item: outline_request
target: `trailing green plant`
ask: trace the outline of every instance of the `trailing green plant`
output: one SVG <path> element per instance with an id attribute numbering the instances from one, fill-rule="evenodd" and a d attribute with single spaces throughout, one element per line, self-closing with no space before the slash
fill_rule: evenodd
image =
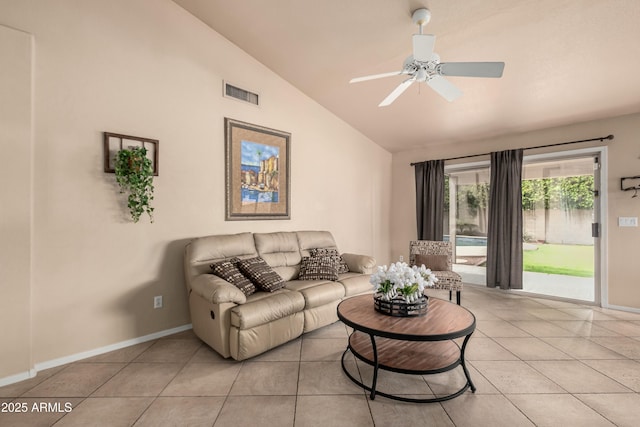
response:
<path id="1" fill-rule="evenodd" d="M 115 174 L 122 193 L 128 193 L 128 207 L 134 222 L 138 222 L 143 213 L 148 213 L 151 222 L 153 222 L 153 213 L 154 209 L 151 205 L 151 202 L 154 198 L 153 193 L 154 189 L 153 182 L 153 169 L 151 160 L 146 157 L 147 150 L 143 147 L 132 147 L 132 148 L 120 150 L 116 155 L 115 160 Z"/>

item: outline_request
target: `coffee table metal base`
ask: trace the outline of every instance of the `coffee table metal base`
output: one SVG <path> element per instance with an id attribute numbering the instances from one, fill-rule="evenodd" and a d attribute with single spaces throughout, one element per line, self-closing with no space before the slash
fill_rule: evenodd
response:
<path id="1" fill-rule="evenodd" d="M 471 379 L 464 358 L 464 352 L 471 334 L 466 336 L 461 347 L 453 340 L 439 341 L 408 341 L 377 337 L 358 331 L 354 331 L 349 338 L 347 349 L 343 353 L 341 361 L 343 372 L 355 383 L 370 392 L 371 401 L 377 394 L 391 399 L 408 402 L 425 403 L 439 402 L 449 400 L 461 395 L 469 388 L 475 393 L 476 388 Z M 466 382 L 462 388 L 450 395 L 424 399 L 412 398 L 381 392 L 376 389 L 378 373 L 379 369 L 399 373 L 421 375 L 435 374 L 445 372 L 453 369 L 461 365 L 465 376 Z M 353 376 L 345 366 L 345 357 L 349 352 L 374 368 L 372 384 L 368 386 Z"/>

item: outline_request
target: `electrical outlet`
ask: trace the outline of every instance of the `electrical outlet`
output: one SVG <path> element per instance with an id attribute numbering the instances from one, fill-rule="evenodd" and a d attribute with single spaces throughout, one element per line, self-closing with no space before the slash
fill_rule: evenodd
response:
<path id="1" fill-rule="evenodd" d="M 619 227 L 638 227 L 638 218 L 636 217 L 619 217 L 618 219 L 618 223 Z"/>
<path id="2" fill-rule="evenodd" d="M 399 256 L 399 261 L 402 262 L 404 261 L 404 256 L 402 255 Z"/>
<path id="3" fill-rule="evenodd" d="M 154 296 L 153 302 L 154 306 L 154 309 L 162 308 L 163 306 L 163 298 L 160 294 L 160 296 Z"/>

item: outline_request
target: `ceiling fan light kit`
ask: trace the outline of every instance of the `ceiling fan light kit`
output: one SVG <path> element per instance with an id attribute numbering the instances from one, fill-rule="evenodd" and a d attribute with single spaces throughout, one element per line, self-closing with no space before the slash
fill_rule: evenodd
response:
<path id="1" fill-rule="evenodd" d="M 398 86 L 380 103 L 379 107 L 387 106 L 394 102 L 405 90 L 415 82 L 426 82 L 428 86 L 448 101 L 452 101 L 462 96 L 462 91 L 442 76 L 498 78 L 502 76 L 504 68 L 504 62 L 463 62 L 441 63 L 439 55 L 434 52 L 435 40 L 435 35 L 423 34 L 423 27 L 431 20 L 431 12 L 425 8 L 414 10 L 412 17 L 413 23 L 419 26 L 419 34 L 413 35 L 413 53 L 405 59 L 402 69 L 398 72 L 392 72 L 366 76 L 351 79 L 349 83 L 354 83 L 399 75 L 405 75 L 410 76 Z"/>

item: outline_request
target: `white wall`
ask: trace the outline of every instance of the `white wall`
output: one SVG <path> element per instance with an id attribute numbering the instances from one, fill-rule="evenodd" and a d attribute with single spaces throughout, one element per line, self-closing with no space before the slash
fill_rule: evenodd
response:
<path id="1" fill-rule="evenodd" d="M 637 277 L 637 256 L 640 245 L 640 228 L 621 228 L 617 226 L 618 216 L 640 216 L 640 198 L 631 199 L 631 193 L 620 191 L 620 177 L 640 175 L 640 131 L 638 127 L 640 113 L 615 118 L 605 119 L 525 133 L 463 143 L 426 147 L 422 149 L 395 153 L 393 157 L 393 211 L 391 221 L 391 244 L 392 258 L 396 259 L 400 255 L 408 256 L 408 242 L 416 238 L 415 195 L 414 168 L 408 165 L 412 162 L 461 156 L 515 148 L 523 148 L 568 141 L 581 140 L 613 134 L 616 138 L 608 144 L 608 180 L 606 184 L 608 203 L 605 208 L 608 214 L 608 274 L 606 278 L 609 304 L 616 306 L 640 309 L 640 290 Z M 570 145 L 569 149 L 592 147 L 601 143 L 587 143 Z M 528 150 L 526 154 L 536 154 L 547 150 Z M 475 161 L 483 158 L 469 159 Z"/>
<path id="2" fill-rule="evenodd" d="M 389 253 L 391 154 L 386 152 L 169 0 L 114 0 L 0 1 L 0 23 L 33 34 L 35 50 L 34 73 L 33 220 L 31 279 L 32 283 L 33 333 L 32 360 L 36 364 L 190 323 L 181 264 L 184 245 L 193 236 L 249 231 L 260 232 L 307 229 L 332 230 L 341 250 L 370 254 L 386 263 Z M 224 116 L 291 132 L 291 221 L 224 222 Z M 159 139 L 160 175 L 155 180 L 155 224 L 151 224 L 143 217 L 137 225 L 128 220 L 123 198 L 117 191 L 113 174 L 103 174 L 101 133 L 105 131 Z M 222 79 L 261 93 L 262 104 L 259 108 L 222 97 Z M 156 311 L 152 308 L 152 296 L 163 295 L 165 308 Z M 0 311 L 0 321 L 6 325 L 17 322 L 11 313 Z M 0 373 L 0 377 L 13 374 L 21 366 Z"/>

